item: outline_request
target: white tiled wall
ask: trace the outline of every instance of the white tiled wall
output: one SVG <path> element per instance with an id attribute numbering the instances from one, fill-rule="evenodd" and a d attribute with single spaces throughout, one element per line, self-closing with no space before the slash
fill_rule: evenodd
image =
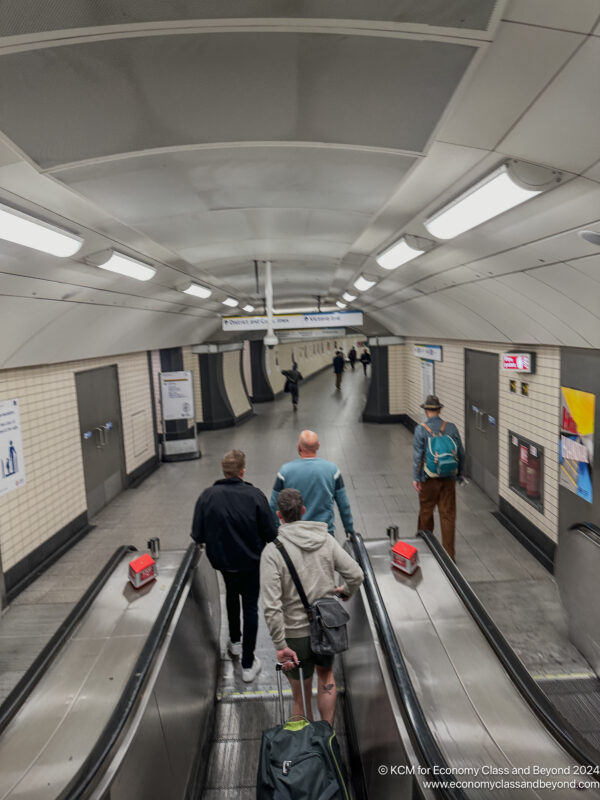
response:
<path id="1" fill-rule="evenodd" d="M 284 343 L 277 346 L 271 350 L 267 349 L 267 374 L 270 380 L 272 388 L 275 393 L 282 391 L 286 378 L 281 374 L 281 370 L 290 369 L 292 362 L 292 351 L 302 376 L 306 378 L 325 367 L 332 364 L 335 353 L 335 343 L 347 353 L 351 349 L 354 339 L 350 337 L 335 338 L 304 342 Z"/>
<path id="2" fill-rule="evenodd" d="M 118 369 L 126 469 L 129 474 L 154 455 L 151 397 L 147 357 L 145 352 L 109 358 L 101 358 L 44 366 L 0 371 L 0 399 L 19 399 L 26 484 L 0 498 L 0 543 L 4 571 L 7 570 L 86 510 L 86 502 L 75 379 L 75 372 L 116 364 Z"/>
<path id="3" fill-rule="evenodd" d="M 560 349 L 550 347 L 536 347 L 537 359 L 536 373 L 527 377 L 529 397 L 511 393 L 509 389 L 509 378 L 502 370 L 499 358 L 499 412 L 498 417 L 499 455 L 498 474 L 500 495 L 544 533 L 556 541 L 558 530 L 558 442 L 560 370 Z M 427 344 L 441 344 L 443 348 L 443 362 L 434 362 L 435 391 L 444 405 L 443 416 L 456 424 L 464 440 L 465 436 L 464 349 L 473 349 L 496 353 L 506 352 L 511 348 L 504 343 L 467 342 L 447 341 L 430 339 Z M 388 351 L 389 389 L 389 409 L 392 414 L 406 413 L 415 421 L 422 420 L 421 373 L 420 359 L 414 356 L 413 345 L 424 341 L 420 339 L 407 339 L 406 344 L 389 346 Z M 509 487 L 508 460 L 508 430 L 526 437 L 544 447 L 544 485 L 543 489 L 544 511 L 540 512 Z"/>
<path id="4" fill-rule="evenodd" d="M 223 352 L 223 374 L 225 389 L 234 414 L 236 418 L 251 410 L 251 407 L 243 385 L 241 374 L 241 351 Z"/>

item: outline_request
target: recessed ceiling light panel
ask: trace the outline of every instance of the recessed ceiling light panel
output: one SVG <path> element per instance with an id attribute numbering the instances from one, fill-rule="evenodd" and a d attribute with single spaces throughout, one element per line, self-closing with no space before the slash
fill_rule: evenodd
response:
<path id="1" fill-rule="evenodd" d="M 518 184 L 511 178 L 507 165 L 503 166 L 489 175 L 451 203 L 446 206 L 424 222 L 426 229 L 439 239 L 450 239 L 479 225 L 541 193 L 542 189 L 530 189 Z"/>
<path id="2" fill-rule="evenodd" d="M 156 269 L 144 263 L 125 255 L 112 250 L 107 250 L 105 259 L 99 263 L 95 260 L 93 262 L 97 266 L 103 269 L 129 277 L 137 280 L 144 281 L 150 280 L 156 273 Z"/>
<path id="3" fill-rule="evenodd" d="M 391 270 L 396 268 L 412 260 L 425 252 L 424 250 L 415 248 L 409 245 L 405 238 L 402 237 L 378 256 L 376 258 L 377 263 L 384 269 Z"/>
<path id="4" fill-rule="evenodd" d="M 69 257 L 74 255 L 80 250 L 84 239 L 69 232 L 4 205 L 0 204 L 0 239 L 37 250 L 58 257 Z"/>
<path id="5" fill-rule="evenodd" d="M 368 279 L 361 274 L 353 284 L 360 292 L 366 291 L 375 285 L 376 281 L 373 281 Z"/>
<path id="6" fill-rule="evenodd" d="M 192 282 L 187 289 L 182 290 L 184 293 L 204 299 L 206 299 L 210 297 L 213 292 L 209 289 L 200 285 Z"/>
<path id="7" fill-rule="evenodd" d="M 239 305 L 239 301 L 233 298 L 229 297 L 224 300 L 221 302 L 225 305 L 234 308 L 238 306 Z"/>

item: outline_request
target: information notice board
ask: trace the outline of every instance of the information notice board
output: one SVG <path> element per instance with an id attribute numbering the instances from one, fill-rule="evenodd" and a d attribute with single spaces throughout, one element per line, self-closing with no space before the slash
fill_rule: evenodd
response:
<path id="1" fill-rule="evenodd" d="M 179 371 L 175 372 L 160 372 L 160 383 L 162 414 L 164 420 L 171 420 L 195 418 L 192 373 L 188 371 Z"/>

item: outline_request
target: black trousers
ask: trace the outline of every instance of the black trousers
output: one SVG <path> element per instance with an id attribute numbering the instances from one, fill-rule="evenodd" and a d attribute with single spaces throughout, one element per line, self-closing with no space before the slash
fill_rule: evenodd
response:
<path id="1" fill-rule="evenodd" d="M 258 600 L 260 588 L 260 575 L 259 564 L 253 570 L 241 572 L 222 572 L 226 588 L 226 606 L 227 610 L 230 640 L 234 643 L 242 640 L 242 669 L 248 669 L 253 665 L 258 626 Z M 243 624 L 243 637 L 240 626 L 240 596 L 242 602 Z"/>

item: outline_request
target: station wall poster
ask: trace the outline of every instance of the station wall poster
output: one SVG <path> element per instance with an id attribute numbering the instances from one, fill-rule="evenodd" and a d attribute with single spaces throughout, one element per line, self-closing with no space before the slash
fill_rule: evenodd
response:
<path id="1" fill-rule="evenodd" d="M 25 475 L 18 399 L 0 400 L 0 496 L 24 485 L 25 481 Z"/>
<path id="2" fill-rule="evenodd" d="M 560 485 L 573 492 L 589 503 L 593 503 L 592 472 L 594 446 L 595 394 L 561 386 L 561 409 L 559 455 L 560 475 Z"/>

